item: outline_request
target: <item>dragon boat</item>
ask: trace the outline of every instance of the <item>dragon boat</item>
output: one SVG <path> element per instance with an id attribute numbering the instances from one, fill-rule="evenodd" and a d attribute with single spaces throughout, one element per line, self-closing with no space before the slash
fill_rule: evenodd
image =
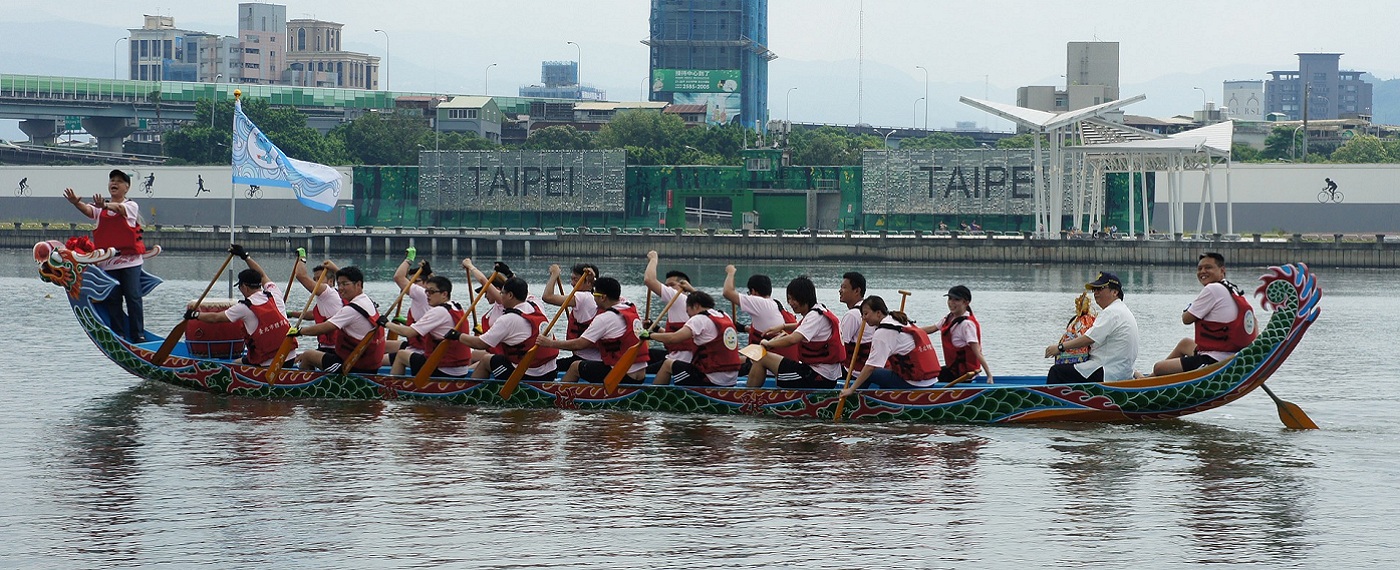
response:
<path id="1" fill-rule="evenodd" d="M 841 405 L 838 390 L 731 387 L 733 388 L 623 385 L 610 392 L 601 384 L 524 381 L 507 399 L 501 396 L 503 380 L 437 379 L 418 386 L 410 376 L 286 370 L 269 383 L 266 368 L 238 364 L 233 360 L 192 355 L 188 341 L 181 341 L 161 366 L 154 361 L 163 339 L 147 331 L 148 342 L 133 344 L 115 335 L 99 302 L 115 292 L 117 282 L 94 264 L 113 256 L 114 251 L 74 252 L 55 240 L 36 244 L 34 254 L 41 279 L 63 288 L 80 327 L 108 358 L 137 377 L 188 389 L 239 397 L 274 399 L 310 399 L 401 400 L 481 407 L 640 411 L 864 422 L 887 421 L 994 424 L 1041 422 L 1135 422 L 1175 418 L 1223 406 L 1261 386 L 1291 353 L 1320 313 L 1321 290 L 1313 273 L 1303 263 L 1271 267 L 1255 293 L 1273 314 L 1254 342 L 1229 359 L 1206 368 L 1174 375 L 1101 383 L 1046 385 L 1044 376 L 998 376 L 995 385 L 972 381 L 951 386 L 909 390 L 863 390 Z M 155 287 L 160 279 L 146 274 L 142 280 L 143 293 Z M 833 416 L 844 407 L 841 419 Z"/>

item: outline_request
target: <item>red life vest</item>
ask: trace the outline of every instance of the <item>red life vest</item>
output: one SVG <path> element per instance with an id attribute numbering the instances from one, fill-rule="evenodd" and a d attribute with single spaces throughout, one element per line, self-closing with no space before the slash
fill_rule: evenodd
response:
<path id="1" fill-rule="evenodd" d="M 248 299 L 238 301 L 249 307 L 256 319 L 256 325 L 253 333 L 247 333 L 245 328 L 245 342 L 247 349 L 247 361 L 255 365 L 261 365 L 276 355 L 290 328 L 290 324 L 283 312 L 278 309 L 271 293 L 263 290 L 267 298 L 266 303 L 254 304 Z"/>
<path id="2" fill-rule="evenodd" d="M 697 346 L 692 338 L 687 340 L 668 343 L 662 343 L 665 348 L 668 352 L 696 352 Z M 664 327 L 666 332 L 674 332 L 678 331 L 685 326 L 685 322 L 674 322 L 668 321 Z"/>
<path id="3" fill-rule="evenodd" d="M 377 372 L 382 362 L 385 352 L 385 336 L 382 330 L 377 325 L 377 321 L 380 315 L 376 312 L 372 315 L 366 313 L 364 309 L 353 303 L 346 303 L 346 305 L 366 318 L 374 328 L 368 334 L 374 336 L 356 364 L 359 365 L 355 370 L 363 372 Z M 361 339 L 354 338 L 350 335 L 341 330 L 337 337 L 337 342 L 335 350 L 336 355 L 344 362 L 356 348 Z"/>
<path id="4" fill-rule="evenodd" d="M 575 317 L 576 303 L 566 312 L 567 325 L 566 328 L 566 340 L 577 338 L 586 330 L 593 320 L 592 318 L 586 321 L 578 321 Z M 594 317 L 596 318 L 596 311 Z"/>
<path id="5" fill-rule="evenodd" d="M 439 363 L 437 368 L 447 368 L 467 366 L 471 364 L 472 354 L 472 348 L 460 342 L 452 341 L 445 350 L 445 354 Z M 421 339 L 421 346 L 426 354 L 432 354 L 436 349 L 438 345 L 445 341 L 441 338 L 436 338 L 429 334 L 421 334 L 409 340 L 412 346 L 413 341 Z M 449 303 L 443 306 L 450 315 L 451 322 L 455 325 L 465 314 L 465 310 L 455 303 Z"/>
<path id="6" fill-rule="evenodd" d="M 1257 323 L 1250 303 L 1243 295 L 1237 294 L 1233 288 L 1226 286 L 1238 310 L 1238 314 L 1235 320 L 1227 323 L 1201 320 L 1195 322 L 1195 338 L 1198 352 L 1237 352 L 1254 341 L 1258 333 Z"/>
<path id="7" fill-rule="evenodd" d="M 819 318 L 825 318 L 829 324 L 830 334 L 826 340 L 822 341 L 805 340 L 797 344 L 798 350 L 798 361 L 807 364 L 831 364 L 845 362 L 847 354 L 845 347 L 840 338 L 839 320 L 831 311 L 818 307 L 813 307 L 804 318 L 815 318 L 811 315 L 816 312 Z"/>
<path id="8" fill-rule="evenodd" d="M 794 345 L 780 348 L 772 349 L 768 351 L 779 355 L 786 359 L 794 360 L 798 360 L 798 354 L 797 347 Z M 748 338 L 749 344 L 760 344 L 764 338 L 763 331 L 760 331 L 751 324 L 747 328 Z M 782 303 L 774 299 L 770 299 L 777 305 L 785 325 L 797 322 L 795 315 L 785 309 Z"/>
<path id="9" fill-rule="evenodd" d="M 637 334 L 640 326 L 640 319 L 636 306 L 629 303 L 620 303 L 605 310 L 620 315 L 624 321 L 624 333 L 618 337 L 611 339 L 600 339 L 597 343 L 602 362 L 611 366 L 617 364 L 625 352 L 630 349 L 640 341 Z M 641 363 L 649 361 L 649 352 L 643 346 L 637 353 L 634 363 Z"/>
<path id="10" fill-rule="evenodd" d="M 328 348 L 335 347 L 338 343 L 338 339 L 339 333 L 338 329 L 332 329 L 331 331 L 317 336 L 318 348 Z M 313 305 L 312 316 L 314 323 L 319 324 L 327 321 L 329 317 L 321 314 L 318 306 Z"/>
<path id="11" fill-rule="evenodd" d="M 845 343 L 844 346 L 848 357 L 854 355 L 854 365 L 851 369 L 853 373 L 859 373 L 863 368 L 868 358 L 871 348 L 871 343 L 860 342 L 862 338 L 856 338 L 851 342 Z M 850 364 L 850 360 L 847 360 L 846 364 Z M 859 325 L 856 332 L 860 331 Z"/>
<path id="12" fill-rule="evenodd" d="M 913 382 L 937 378 L 941 370 L 937 354 L 930 338 L 922 329 L 911 324 L 900 326 L 883 323 L 878 327 L 912 335 L 915 347 L 910 353 L 902 355 L 892 354 L 887 359 L 886 367 L 902 379 Z"/>
<path id="13" fill-rule="evenodd" d="M 102 208 L 96 226 L 93 231 L 95 245 L 99 248 L 115 247 L 123 255 L 140 255 L 146 252 L 143 237 L 143 229 L 139 223 L 134 227 L 130 226 L 126 221 L 125 215 L 114 212 L 110 209 Z"/>
<path id="14" fill-rule="evenodd" d="M 498 304 L 490 303 L 481 317 L 479 325 L 482 333 L 488 332 L 494 319 L 490 316 Z M 504 307 L 502 307 L 502 312 L 504 312 Z"/>
<path id="15" fill-rule="evenodd" d="M 547 321 L 541 306 L 531 301 L 527 301 L 535 311 L 531 313 L 524 313 L 516 308 L 503 308 L 503 314 L 515 314 L 520 316 L 528 322 L 531 331 L 528 337 L 519 343 L 514 345 L 502 343 L 490 348 L 489 352 L 505 356 L 510 363 L 518 365 L 529 350 L 536 346 L 536 342 L 541 331 Z M 558 357 L 559 349 L 550 347 L 538 347 L 533 362 L 537 365 Z"/>
<path id="16" fill-rule="evenodd" d="M 416 349 L 425 354 L 429 354 L 433 351 L 429 344 L 428 335 L 418 335 L 412 338 L 405 338 L 404 341 L 408 347 Z M 416 315 L 413 315 L 411 309 L 405 319 L 405 326 L 412 326 L 417 320 Z M 454 317 L 454 324 L 456 322 Z"/>
<path id="17" fill-rule="evenodd" d="M 708 310 L 705 314 L 712 322 L 716 328 L 717 336 L 705 344 L 696 346 L 691 364 L 704 373 L 738 371 L 742 364 L 742 358 L 737 351 L 737 332 L 731 318 L 726 314 L 712 310 Z"/>
<path id="18" fill-rule="evenodd" d="M 953 370 L 960 376 L 980 367 L 980 363 L 976 359 L 970 348 L 970 344 L 960 348 L 953 346 L 952 328 L 966 319 L 976 324 L 977 336 L 977 342 L 981 344 L 981 335 L 980 324 L 972 313 L 968 313 L 962 316 L 955 318 L 950 314 L 944 318 L 944 326 L 940 329 L 941 341 L 944 353 L 944 368 Z"/>

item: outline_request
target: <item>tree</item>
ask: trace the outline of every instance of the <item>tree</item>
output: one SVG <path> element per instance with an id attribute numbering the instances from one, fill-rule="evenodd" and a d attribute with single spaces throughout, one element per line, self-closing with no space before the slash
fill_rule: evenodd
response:
<path id="1" fill-rule="evenodd" d="M 1331 153 L 1330 161 L 1341 163 L 1379 163 L 1396 162 L 1395 158 L 1388 153 L 1386 147 L 1379 138 L 1366 134 L 1360 134 L 1353 137 L 1344 144 Z"/>
<path id="2" fill-rule="evenodd" d="M 997 142 L 996 148 L 1001 149 L 1019 149 L 1034 148 L 1036 134 L 1030 133 L 1023 133 L 1017 135 L 999 140 Z M 1048 138 L 1041 136 L 1042 148 L 1048 145 Z"/>
<path id="3" fill-rule="evenodd" d="M 1239 142 L 1232 143 L 1231 156 L 1232 161 L 1237 162 L 1261 162 L 1261 152 L 1245 143 Z"/>
<path id="4" fill-rule="evenodd" d="M 1279 125 L 1274 127 L 1263 143 L 1265 147 L 1261 154 L 1261 158 L 1268 160 L 1275 160 L 1280 159 L 1293 160 L 1302 149 L 1302 137 L 1301 130 L 1289 125 Z"/>
<path id="5" fill-rule="evenodd" d="M 900 143 L 900 149 L 966 149 L 977 148 L 977 144 L 972 137 L 940 132 L 936 132 L 924 137 L 904 139 Z"/>
<path id="6" fill-rule="evenodd" d="M 520 148 L 526 150 L 589 150 L 593 148 L 593 136 L 591 132 L 581 131 L 571 125 L 559 125 L 548 127 L 531 132 Z"/>
<path id="7" fill-rule="evenodd" d="M 325 164 L 345 164 L 343 147 L 325 138 L 317 131 L 306 126 L 306 116 L 293 107 L 274 107 L 262 99 L 244 100 L 243 109 L 245 114 L 279 149 L 292 158 Z M 163 135 L 163 147 L 166 155 L 184 160 L 192 164 L 228 164 L 231 160 L 231 147 L 234 101 L 220 101 L 211 107 L 208 101 L 196 102 L 195 119 Z M 211 112 L 214 119 L 211 126 Z"/>
<path id="8" fill-rule="evenodd" d="M 596 149 L 619 148 L 627 150 L 629 164 L 644 165 L 675 164 L 683 153 L 686 128 L 682 119 L 677 115 L 639 109 L 619 112 L 592 138 Z"/>
<path id="9" fill-rule="evenodd" d="M 407 113 L 382 113 L 370 112 L 347 124 L 342 125 L 331 132 L 331 136 L 341 140 L 352 162 L 367 165 L 409 165 L 418 164 L 418 152 L 421 148 L 433 149 L 434 135 L 423 116 Z"/>

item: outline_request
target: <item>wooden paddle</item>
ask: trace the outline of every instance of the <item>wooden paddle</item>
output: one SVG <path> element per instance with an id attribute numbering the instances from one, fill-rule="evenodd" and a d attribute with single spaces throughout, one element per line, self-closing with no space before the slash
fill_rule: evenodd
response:
<path id="1" fill-rule="evenodd" d="M 647 340 L 642 339 L 627 350 L 604 379 L 605 392 L 611 392 L 617 388 L 634 362 L 640 349 L 647 344 Z M 647 333 L 654 331 L 656 327 L 668 313 L 673 304 L 681 296 L 680 292 L 676 292 L 660 313 L 655 321 L 646 329 Z"/>
<path id="2" fill-rule="evenodd" d="M 157 366 L 162 366 L 176 345 L 184 336 L 188 322 L 188 320 L 182 318 L 167 336 L 151 362 Z M 235 254 L 229 253 L 219 269 L 209 283 L 194 305 L 197 310 L 212 288 L 218 281 L 229 264 Z"/>
<path id="3" fill-rule="evenodd" d="M 907 299 L 912 293 L 910 291 L 900 290 L 896 291 L 901 295 L 901 302 L 899 311 L 902 313 L 905 312 L 905 308 Z"/>
<path id="4" fill-rule="evenodd" d="M 537 344 L 528 350 L 507 380 L 499 393 L 502 399 L 509 399 L 524 376 L 534 358 L 538 346 Z M 585 269 L 583 274 L 576 281 L 572 291 L 566 297 L 563 303 L 544 329 L 541 334 L 547 334 L 551 332 L 557 321 L 564 313 L 568 306 L 572 303 L 576 294 L 585 279 L 592 271 Z M 562 294 L 562 282 L 559 286 Z"/>
<path id="5" fill-rule="evenodd" d="M 867 323 L 862 318 L 856 337 L 856 343 L 857 347 L 853 355 L 843 384 L 842 389 L 850 385 L 852 375 L 854 371 L 853 369 L 857 359 L 859 350 L 859 342 L 863 335 Z M 841 419 L 842 413 L 844 406 L 845 396 L 843 393 L 838 400 L 838 404 L 833 419 L 834 423 L 839 423 Z"/>
<path id="6" fill-rule="evenodd" d="M 944 385 L 943 388 L 947 388 L 974 378 L 978 375 L 981 369 L 974 369 L 951 381 Z"/>
<path id="7" fill-rule="evenodd" d="M 445 339 L 439 342 L 415 375 L 413 380 L 416 387 L 420 388 L 426 385 L 441 361 L 446 355 L 447 349 L 453 341 L 449 341 Z M 476 305 L 485 294 L 489 285 L 498 274 L 494 272 L 472 298 L 470 311 L 473 315 Z M 470 316 L 464 313 L 454 325 L 452 330 L 459 331 Z"/>
<path id="8" fill-rule="evenodd" d="M 278 351 L 275 355 L 266 376 L 266 383 L 270 385 L 274 383 L 276 378 L 280 373 L 286 358 L 298 344 L 297 337 L 288 336 L 284 340 Z M 322 284 L 328 271 L 323 270 L 318 277 L 309 297 L 303 309 L 299 314 L 298 320 L 292 329 L 299 329 L 317 296 L 317 292 Z"/>
<path id="9" fill-rule="evenodd" d="M 1278 408 L 1278 414 L 1283 424 L 1290 429 L 1319 429 L 1319 426 L 1297 405 L 1287 401 L 1283 400 L 1277 396 L 1265 385 L 1260 385 L 1269 397 L 1274 400 Z"/>
<path id="10" fill-rule="evenodd" d="M 341 372 L 347 375 L 352 371 L 353 365 L 357 362 L 367 349 L 372 340 L 379 334 L 379 324 L 373 323 L 373 327 L 371 331 L 364 336 L 357 344 L 355 348 L 347 358 L 343 364 Z M 392 306 L 396 311 L 400 304 L 423 270 L 421 264 L 419 268 L 409 280 L 409 282 L 401 291 Z"/>
<path id="11" fill-rule="evenodd" d="M 294 262 L 294 263 L 288 283 L 285 289 L 283 299 L 284 305 L 289 298 L 290 290 L 295 280 L 297 266 L 303 261 L 301 257 L 298 257 Z"/>

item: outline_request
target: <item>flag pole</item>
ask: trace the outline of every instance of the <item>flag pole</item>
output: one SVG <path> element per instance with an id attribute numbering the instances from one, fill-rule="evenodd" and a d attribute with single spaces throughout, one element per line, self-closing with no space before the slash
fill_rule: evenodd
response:
<path id="1" fill-rule="evenodd" d="M 230 244 L 235 243 L 235 232 L 234 234 L 235 222 L 236 192 L 236 184 L 231 181 L 230 194 Z M 238 106 L 241 96 L 241 90 L 235 89 L 234 94 L 236 107 Z M 236 127 L 231 130 L 236 136 Z M 231 163 L 231 172 L 233 167 Z"/>

